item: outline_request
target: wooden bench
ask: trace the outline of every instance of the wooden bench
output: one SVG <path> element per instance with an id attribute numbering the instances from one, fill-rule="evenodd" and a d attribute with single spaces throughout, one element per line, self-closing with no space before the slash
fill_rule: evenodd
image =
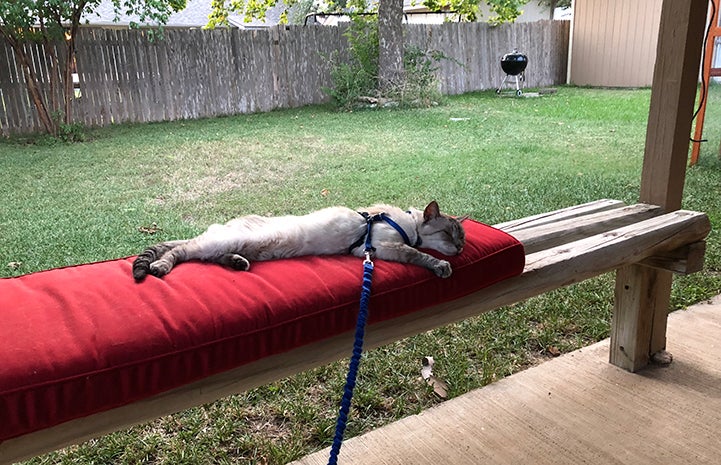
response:
<path id="1" fill-rule="evenodd" d="M 626 206 L 620 201 L 601 200 L 501 224 L 495 226 L 513 235 L 523 243 L 526 251 L 526 264 L 523 273 L 464 297 L 369 326 L 366 335 L 366 348 L 373 348 L 444 325 L 455 322 L 614 270 L 637 264 L 686 274 L 700 270 L 703 262 L 704 240 L 710 229 L 709 218 L 703 213 L 687 211 L 664 212 L 657 206 L 642 204 Z M 231 370 L 134 403 L 0 442 L 0 463 L 8 463 L 32 456 L 253 388 L 348 356 L 353 337 L 352 331 L 281 354 L 268 357 Z M 639 346 L 634 332 L 625 331 L 620 322 L 634 319 L 623 315 L 623 309 L 616 309 L 611 358 L 612 363 L 634 370 L 637 358 L 646 359 L 652 355 Z"/>

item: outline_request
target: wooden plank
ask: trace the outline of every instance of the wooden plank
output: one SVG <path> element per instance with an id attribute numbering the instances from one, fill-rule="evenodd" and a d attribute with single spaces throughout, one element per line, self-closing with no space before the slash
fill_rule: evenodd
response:
<path id="1" fill-rule="evenodd" d="M 95 30 L 91 29 L 80 29 L 76 41 L 76 56 L 78 71 L 81 76 L 82 88 L 82 97 L 78 105 L 78 111 L 76 115 L 85 124 L 89 126 L 96 125 L 100 123 L 95 119 L 96 111 L 97 90 L 99 79 L 97 75 L 100 71 L 100 65 L 95 55 L 97 48 L 92 46 L 95 41 Z"/>
<path id="2" fill-rule="evenodd" d="M 708 4 L 707 0 L 664 0 L 653 88 L 651 99 L 641 183 L 640 201 L 662 206 L 669 211 L 680 208 L 683 190 L 691 129 L 691 121 L 696 93 L 701 49 Z"/>
<path id="3" fill-rule="evenodd" d="M 40 131 L 45 130 L 38 116 L 33 102 L 27 91 L 23 89 L 19 95 L 21 104 L 17 107 L 20 124 L 30 131 Z M 37 53 L 37 44 L 24 44 L 22 46 L 26 53 L 28 62 L 31 69 L 36 73 L 41 90 L 45 84 L 42 76 L 43 72 L 37 68 L 36 63 L 34 58 Z M 22 81 L 25 86 L 27 79 L 21 68 Z"/>
<path id="4" fill-rule="evenodd" d="M 646 366 L 649 362 L 653 353 L 649 347 L 649 343 L 655 318 L 652 312 L 657 309 L 658 313 L 663 313 L 664 325 L 668 310 L 669 298 L 664 294 L 654 291 L 659 287 L 670 287 L 672 273 L 664 272 L 640 265 L 623 267 L 617 271 L 614 298 L 614 316 L 612 320 L 610 363 L 632 372 L 638 371 Z M 665 348 L 665 340 L 664 345 L 660 350 Z"/>
<path id="5" fill-rule="evenodd" d="M 186 103 L 184 81 L 185 83 L 185 61 L 183 58 L 183 50 L 181 46 L 184 35 L 181 31 L 168 31 L 173 33 L 168 39 L 172 37 L 172 41 L 169 40 L 167 51 L 167 64 L 169 84 L 172 104 L 172 112 L 169 119 L 181 119 L 185 118 L 185 113 Z"/>
<path id="6" fill-rule="evenodd" d="M 279 57 L 278 45 L 274 42 L 277 36 L 276 30 L 270 28 L 259 31 L 249 31 L 253 38 L 254 64 L 253 70 L 254 74 L 251 81 L 253 90 L 261 90 L 254 95 L 256 108 L 255 111 L 268 111 L 276 108 L 275 103 L 275 96 L 279 89 L 279 84 L 277 70 L 277 61 Z"/>
<path id="7" fill-rule="evenodd" d="M 547 223 L 532 227 L 527 227 L 512 233 L 524 246 L 527 255 L 535 252 L 571 242 L 592 235 L 604 232 L 657 216 L 662 213 L 660 207 L 646 204 L 638 204 L 629 206 L 561 220 L 553 223 Z"/>
<path id="8" fill-rule="evenodd" d="M 0 43 L 0 136 L 8 136 L 10 132 L 11 123 L 15 123 L 10 118 L 8 105 L 9 105 L 9 91 L 5 90 L 10 88 L 13 84 L 14 78 L 12 68 L 12 51 L 8 44 L 4 41 Z"/>
<path id="9" fill-rule="evenodd" d="M 115 51 L 114 53 L 112 30 L 103 30 L 101 35 L 99 43 L 94 44 L 102 53 L 103 60 L 104 78 L 101 82 L 104 99 L 104 104 L 106 109 L 104 125 L 117 124 L 118 120 L 117 115 L 122 112 L 118 107 L 122 98 L 117 93 L 117 70 L 115 60 Z"/>
<path id="10" fill-rule="evenodd" d="M 172 38 L 178 32 L 173 30 L 165 30 L 166 40 L 160 41 L 157 45 L 158 73 L 158 78 L 163 84 L 162 88 L 163 112 L 163 120 L 171 120 L 175 119 L 175 105 L 173 73 L 169 66 L 169 50 Z"/>
<path id="11" fill-rule="evenodd" d="M 640 201 L 659 205 L 668 211 L 680 208 L 688 153 L 691 122 L 708 4 L 707 0 L 664 0 L 662 10 L 659 36 L 641 181 Z M 654 270 L 637 265 L 618 271 L 615 288 L 614 331 L 623 331 L 611 338 L 611 362 L 631 371 L 638 370 L 647 364 L 651 355 L 664 349 L 666 344 L 666 321 L 670 299 L 672 275 L 669 271 Z"/>
<path id="12" fill-rule="evenodd" d="M 162 42 L 162 39 L 149 40 L 145 48 L 147 52 L 145 66 L 148 71 L 146 76 L 148 84 L 148 90 L 150 101 L 146 103 L 148 110 L 148 121 L 161 121 L 165 119 L 165 103 L 164 99 L 165 95 L 165 84 L 160 77 L 160 66 L 158 60 L 158 42 Z"/>
<path id="13" fill-rule="evenodd" d="M 140 85 L 142 70 L 138 56 L 138 50 L 140 46 L 138 39 L 141 31 L 133 30 L 125 31 L 124 37 L 125 61 L 126 79 L 127 79 L 125 88 L 127 89 L 126 99 L 129 113 L 128 118 L 128 122 L 142 122 L 142 107 L 144 103 Z"/>
<path id="14" fill-rule="evenodd" d="M 703 240 L 710 229 L 710 221 L 704 213 L 677 211 L 598 235 L 529 255 L 524 273 L 459 299 L 369 326 L 366 333 L 365 347 L 371 348 L 383 345 L 535 296 L 556 288 L 569 285 L 669 250 L 674 250 L 685 244 Z M 266 358 L 127 406 L 68 422 L 61 425 L 0 443 L 0 457 L 10 462 L 26 458 L 100 435 L 253 388 L 346 357 L 350 349 L 352 331 L 282 354 Z"/>
<path id="15" fill-rule="evenodd" d="M 664 270 L 670 271 L 676 274 L 687 275 L 701 271 L 703 268 L 706 246 L 706 241 L 700 241 L 670 252 L 650 257 L 640 262 L 641 265 Z"/>
<path id="16" fill-rule="evenodd" d="M 116 46 L 115 52 L 118 65 L 118 78 L 116 91 L 120 101 L 121 112 L 117 117 L 117 123 L 124 123 L 132 120 L 134 116 L 133 111 L 132 89 L 130 86 L 130 75 L 135 72 L 134 66 L 129 62 L 127 48 L 129 31 L 125 30 L 115 30 L 114 34 Z"/>
<path id="17" fill-rule="evenodd" d="M 238 113 L 249 113 L 255 111 L 253 94 L 246 91 L 246 87 L 249 83 L 254 81 L 252 72 L 254 51 L 255 44 L 247 38 L 249 36 L 240 30 L 233 30 L 231 40 L 233 45 L 234 65 L 233 75 L 234 75 L 237 98 L 236 108 Z"/>
<path id="18" fill-rule="evenodd" d="M 220 113 L 215 114 L 228 115 L 236 113 L 235 106 L 237 99 L 237 89 L 235 85 L 236 76 L 233 72 L 233 53 L 232 46 L 230 42 L 230 30 L 226 29 L 218 29 L 216 36 L 216 43 L 221 52 L 220 57 L 220 65 L 217 81 L 217 92 L 216 101 L 219 97 L 223 101 Z"/>
<path id="19" fill-rule="evenodd" d="M 608 210 L 621 207 L 625 205 L 623 201 L 608 199 L 603 199 L 540 214 L 496 224 L 495 227 L 511 233 L 524 229 L 538 226 L 567 219 L 574 218 L 584 215 Z"/>

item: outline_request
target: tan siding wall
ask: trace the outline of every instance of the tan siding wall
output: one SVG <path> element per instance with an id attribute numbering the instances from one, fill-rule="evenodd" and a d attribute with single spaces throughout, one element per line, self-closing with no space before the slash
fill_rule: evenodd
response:
<path id="1" fill-rule="evenodd" d="M 570 80 L 572 84 L 583 85 L 617 87 L 637 87 L 650 86 L 652 81 L 661 11 L 661 0 L 575 0 L 572 39 Z"/>

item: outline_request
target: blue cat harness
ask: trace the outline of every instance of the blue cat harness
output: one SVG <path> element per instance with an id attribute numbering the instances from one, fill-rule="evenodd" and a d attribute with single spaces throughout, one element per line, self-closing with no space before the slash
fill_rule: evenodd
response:
<path id="1" fill-rule="evenodd" d="M 415 244 L 411 243 L 409 236 L 398 223 L 391 219 L 387 214 L 383 212 L 373 215 L 371 215 L 367 212 L 357 212 L 366 219 L 367 226 L 366 233 L 363 235 L 349 247 L 349 253 L 352 253 L 353 250 L 365 243 L 365 253 L 367 254 L 373 251 L 371 235 L 372 225 L 377 222 L 383 221 L 395 229 L 401 236 L 405 244 L 411 247 L 419 247 L 422 243 L 420 236 L 418 236 Z M 409 214 L 412 212 L 405 212 Z"/>

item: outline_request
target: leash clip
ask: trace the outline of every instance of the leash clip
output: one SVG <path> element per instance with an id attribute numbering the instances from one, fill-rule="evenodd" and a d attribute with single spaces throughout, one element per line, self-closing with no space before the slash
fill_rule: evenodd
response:
<path id="1" fill-rule="evenodd" d="M 364 265 L 367 264 L 373 264 L 371 257 L 371 250 L 366 250 L 365 252 L 365 256 Z"/>

